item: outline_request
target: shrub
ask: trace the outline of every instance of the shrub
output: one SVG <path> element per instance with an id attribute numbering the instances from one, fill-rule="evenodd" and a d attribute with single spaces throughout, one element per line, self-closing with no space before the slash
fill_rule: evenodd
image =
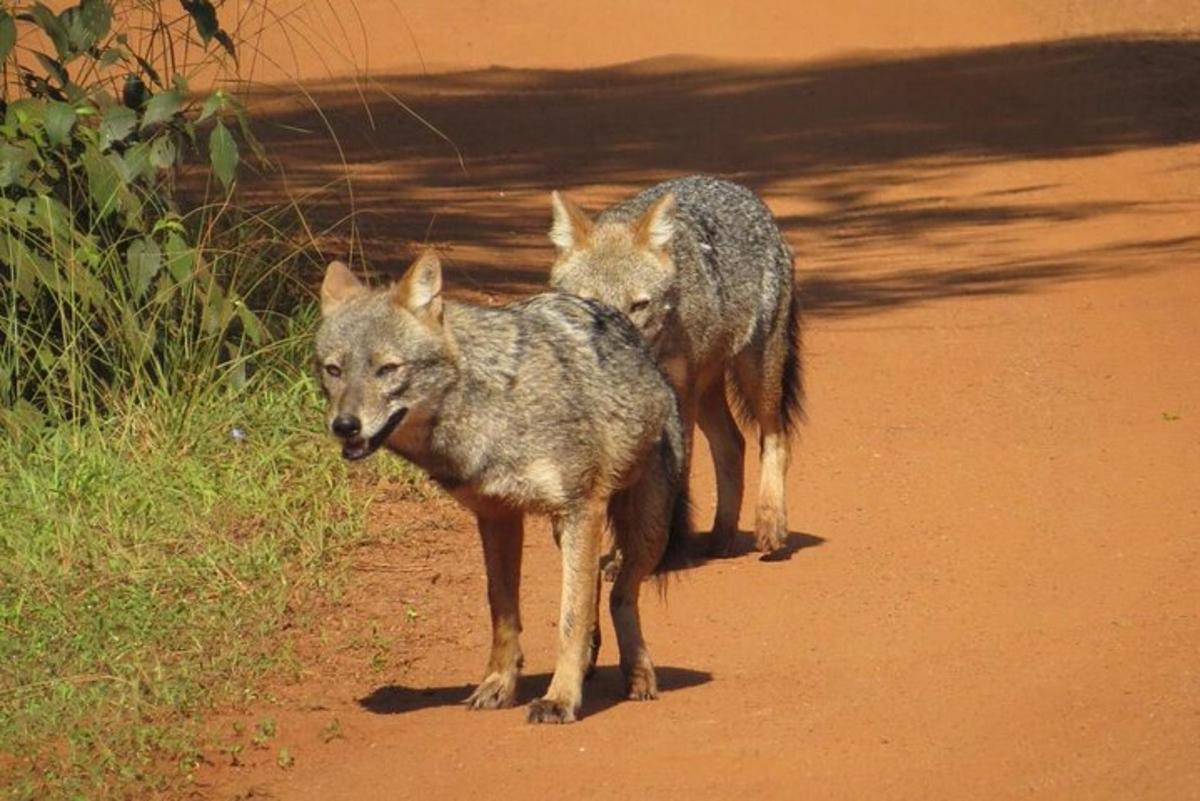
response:
<path id="1" fill-rule="evenodd" d="M 76 419 L 109 409 L 116 394 L 177 389 L 180 380 L 242 375 L 240 358 L 269 339 L 263 315 L 274 296 L 263 291 L 272 261 L 298 257 L 297 249 L 284 246 L 272 221 L 239 211 L 228 202 L 242 148 L 262 156 L 239 101 L 222 87 L 201 95 L 189 91 L 196 76 L 211 84 L 236 69 L 236 48 L 210 0 L 182 0 L 183 13 L 172 16 L 162 2 L 85 0 L 56 14 L 39 2 L 0 11 L 0 54 L 6 98 L 0 132 L 0 405 L 6 409 L 2 422 L 10 431 L 48 420 Z M 190 211 L 180 210 L 176 191 L 181 166 L 204 155 L 217 183 L 208 182 L 216 195 Z"/>

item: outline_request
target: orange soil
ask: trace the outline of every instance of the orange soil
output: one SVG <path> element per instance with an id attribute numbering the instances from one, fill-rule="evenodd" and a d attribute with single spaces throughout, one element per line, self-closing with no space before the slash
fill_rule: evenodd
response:
<path id="1" fill-rule="evenodd" d="M 794 246 L 809 313 L 806 340 L 810 400 L 788 487 L 796 550 L 789 562 L 761 563 L 750 553 L 690 570 L 672 585 L 665 605 L 649 595 L 642 614 L 664 692 L 654 703 L 621 702 L 611 629 L 579 725 L 527 727 L 520 709 L 471 715 L 458 705 L 481 672 L 489 639 L 482 564 L 471 519 L 445 499 L 383 503 L 371 515 L 391 539 L 358 555 L 352 588 L 306 651 L 302 679 L 247 716 L 273 715 L 280 727 L 268 750 L 244 752 L 237 768 L 217 751 L 197 778 L 200 795 L 214 799 L 575 798 L 1200 798 L 1200 149 L 1200 40 L 1194 3 L 1158 1 L 1097 13 L 1076 2 L 741 4 L 704 0 L 653 4 L 472 3 L 402 9 L 432 73 L 420 75 L 397 4 L 361 2 L 372 75 L 308 85 L 337 133 L 345 165 L 314 114 L 286 88 L 259 100 L 264 130 L 293 190 L 322 190 L 309 199 L 333 256 L 357 236 L 374 268 L 396 270 L 427 240 L 445 248 L 456 292 L 495 299 L 536 290 L 546 279 L 549 188 L 567 188 L 592 209 L 668 175 L 709 170 L 742 180 L 763 194 Z M 524 700 L 543 690 L 553 664 L 558 558 L 544 524 L 526 537 Z M 703 527 L 713 506 L 713 474 L 701 447 L 694 482 Z M 397 96 L 451 140 L 463 156 L 392 101 Z M 285 771 L 274 760 L 281 745 L 296 759 Z M 264 180 L 255 190 L 271 197 L 281 182 Z"/>

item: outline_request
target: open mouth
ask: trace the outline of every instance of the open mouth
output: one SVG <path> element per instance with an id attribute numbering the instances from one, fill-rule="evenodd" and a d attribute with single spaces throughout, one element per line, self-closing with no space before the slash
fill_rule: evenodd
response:
<path id="1" fill-rule="evenodd" d="M 405 416 L 408 410 L 406 406 L 393 413 L 386 422 L 374 435 L 369 438 L 357 437 L 343 441 L 342 455 L 346 460 L 353 461 L 362 459 L 372 454 L 386 441 Z"/>

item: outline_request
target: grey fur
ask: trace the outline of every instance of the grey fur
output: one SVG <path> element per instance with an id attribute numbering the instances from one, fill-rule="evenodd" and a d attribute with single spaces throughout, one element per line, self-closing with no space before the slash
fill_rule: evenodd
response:
<path id="1" fill-rule="evenodd" d="M 476 514 L 483 543 L 493 623 L 493 646 L 484 678 L 467 703 L 477 709 L 512 705 L 521 661 L 518 602 L 524 513 L 548 514 L 564 557 L 559 660 L 548 692 L 529 707 L 531 722 L 568 722 L 578 717 L 584 676 L 594 662 L 599 548 L 606 517 L 626 558 L 610 602 L 631 698 L 655 696 L 654 672 L 641 635 L 636 606 L 641 582 L 679 548 L 687 529 L 682 476 L 684 436 L 675 395 L 636 332 L 621 315 L 598 303 L 552 292 L 494 309 L 440 299 L 440 264 L 427 253 L 391 289 L 367 290 L 340 264 L 330 265 L 323 288 L 323 321 L 316 339 L 318 364 L 329 402 L 328 423 L 341 438 L 347 458 L 362 458 L 383 445 L 417 465 Z"/>
<path id="2" fill-rule="evenodd" d="M 551 272 L 551 285 L 559 290 L 602 301 L 624 312 L 642 333 L 679 394 L 689 443 L 694 422 L 700 424 L 712 446 L 718 481 L 718 505 L 711 548 L 717 555 L 730 552 L 743 490 L 744 439 L 730 415 L 725 388 L 728 382 L 738 411 L 759 423 L 763 460 L 756 529 L 758 547 L 769 554 L 784 549 L 788 535 L 784 483 L 790 457 L 788 439 L 796 421 L 802 417 L 803 390 L 799 344 L 800 310 L 793 275 L 793 255 L 769 210 L 749 188 L 708 176 L 691 176 L 662 182 L 602 212 L 594 221 L 558 193 L 553 194 L 554 224 L 550 235 L 560 251 Z"/>

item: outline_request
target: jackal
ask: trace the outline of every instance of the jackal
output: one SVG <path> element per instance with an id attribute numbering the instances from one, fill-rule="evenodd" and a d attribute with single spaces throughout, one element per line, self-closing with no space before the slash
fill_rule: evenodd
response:
<path id="1" fill-rule="evenodd" d="M 788 528 L 785 500 L 785 478 L 789 463 L 789 434 L 802 413 L 803 389 L 799 345 L 800 307 L 793 276 L 793 255 L 769 210 L 751 190 L 729 181 L 706 176 L 692 176 L 663 182 L 601 213 L 594 221 L 562 194 L 552 193 L 553 221 L 550 237 L 559 250 L 550 278 L 553 288 L 601 301 L 624 312 L 647 340 L 678 394 L 688 443 L 684 463 L 690 462 L 692 430 L 697 421 L 710 443 L 719 487 L 711 550 L 716 556 L 730 552 L 743 494 L 744 440 L 727 404 L 726 383 L 742 417 L 757 421 L 760 431 L 761 473 L 755 532 L 758 549 L 769 554 L 785 547 Z"/>
<path id="2" fill-rule="evenodd" d="M 362 459 L 383 445 L 421 468 L 477 516 L 486 567 L 494 639 L 482 681 L 466 702 L 471 709 L 512 706 L 521 665 L 519 595 L 524 513 L 549 515 L 562 556 L 563 579 L 557 664 L 547 693 L 527 708 L 530 722 L 571 722 L 579 716 L 583 677 L 593 667 L 599 645 L 597 613 L 599 553 L 606 517 L 625 558 L 611 593 L 610 606 L 629 698 L 645 699 L 657 696 L 656 676 L 641 633 L 638 606 L 640 584 L 650 573 L 670 567 L 682 551 L 689 527 L 683 470 L 684 434 L 675 395 L 639 336 L 620 314 L 599 303 L 552 292 L 494 309 L 443 299 L 440 261 L 428 251 L 392 287 L 369 290 L 339 261 L 328 266 L 321 290 L 322 322 L 316 338 L 317 363 L 328 402 L 327 423 L 347 459 Z"/>

